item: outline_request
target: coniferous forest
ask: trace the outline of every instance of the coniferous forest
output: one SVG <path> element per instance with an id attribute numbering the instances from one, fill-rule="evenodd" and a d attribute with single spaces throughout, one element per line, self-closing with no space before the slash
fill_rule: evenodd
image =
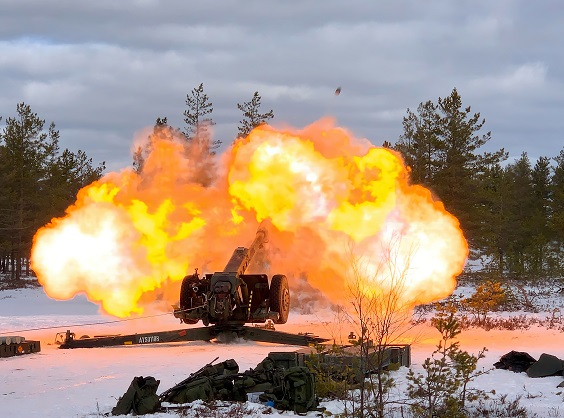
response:
<path id="1" fill-rule="evenodd" d="M 26 103 L 19 103 L 16 108 L 16 115 L 3 120 L 4 126 L 0 133 L 0 273 L 9 273 L 9 278 L 17 282 L 21 276 L 29 274 L 29 258 L 33 237 L 37 229 L 49 222 L 54 216 L 62 216 L 66 208 L 74 202 L 78 191 L 84 186 L 101 177 L 105 166 L 104 162 L 95 167 L 84 151 L 59 150 L 59 133 L 53 122 L 48 125 Z"/>
<path id="2" fill-rule="evenodd" d="M 448 211 L 457 216 L 470 246 L 472 259 L 482 258 L 487 271 L 501 278 L 532 279 L 561 276 L 564 271 L 563 257 L 564 253 L 564 148 L 555 156 L 542 156 L 532 162 L 525 152 L 515 161 L 508 161 L 508 155 L 502 148 L 494 152 L 484 152 L 480 150 L 491 138 L 491 133 L 485 130 L 485 119 L 477 112 L 472 112 L 471 107 L 463 104 L 458 91 L 454 88 L 450 95 L 435 102 L 428 101 L 419 105 L 416 112 L 408 110 L 403 122 L 403 133 L 394 145 L 384 144 L 402 153 L 406 162 L 411 168 L 411 182 L 426 186 L 439 196 Z"/>
<path id="3" fill-rule="evenodd" d="M 484 117 L 463 102 L 457 90 L 453 89 L 449 96 L 420 103 L 415 111 L 408 109 L 403 120 L 403 133 L 395 142 L 387 141 L 382 145 L 401 153 L 409 167 L 412 182 L 426 186 L 443 201 L 446 209 L 458 218 L 471 247 L 471 259 L 481 259 L 486 271 L 501 279 L 538 279 L 563 276 L 564 270 L 564 147 L 557 156 L 542 156 L 532 162 L 525 152 L 516 161 L 510 161 L 504 149 L 486 152 L 482 148 L 490 141 L 489 150 L 496 139 L 487 131 Z M 6 279 L 16 283 L 23 276 L 29 274 L 29 256 L 35 231 L 55 217 L 62 216 L 66 208 L 74 202 L 78 191 L 103 175 L 105 163 L 96 164 L 83 151 L 59 150 L 59 133 L 53 122 L 48 125 L 25 102 L 16 105 L 15 116 L 0 119 L 0 271 Z M 213 106 L 201 83 L 187 95 L 183 131 L 188 141 L 201 136 L 213 123 Z M 243 117 L 234 136 L 244 136 L 253 128 L 275 117 L 272 110 L 260 114 L 261 98 L 256 91 L 250 101 L 236 104 Z M 133 169 L 142 170 L 144 150 L 138 149 L 133 157 Z M 209 149 L 212 156 L 221 143 L 210 138 Z M 155 127 L 167 126 L 167 118 L 158 117 Z"/>

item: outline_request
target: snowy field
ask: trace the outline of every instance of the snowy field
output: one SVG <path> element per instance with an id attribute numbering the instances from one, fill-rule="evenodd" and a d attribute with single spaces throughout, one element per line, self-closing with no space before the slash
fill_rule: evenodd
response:
<path id="1" fill-rule="evenodd" d="M 0 291 L 0 334 L 24 335 L 27 340 L 41 340 L 41 352 L 24 356 L 0 359 L 0 409 L 4 416 L 47 417 L 96 417 L 109 413 L 135 376 L 153 376 L 161 381 L 158 394 L 186 378 L 189 374 L 217 357 L 221 361 L 231 358 L 235 359 L 243 371 L 256 366 L 270 351 L 294 351 L 297 347 L 243 341 L 229 345 L 213 342 L 194 342 L 85 349 L 61 350 L 54 343 L 56 333 L 70 329 L 78 335 L 121 334 L 183 328 L 171 314 L 133 321 L 111 322 L 116 319 L 99 314 L 96 306 L 80 297 L 64 302 L 49 299 L 41 288 Z M 487 347 L 486 358 L 480 361 L 479 368 L 489 369 L 504 354 L 512 350 L 525 351 L 537 358 L 544 352 L 564 359 L 564 332 L 540 327 L 532 327 L 526 330 L 465 330 L 460 336 L 461 348 L 476 353 L 483 347 Z M 564 388 L 556 388 L 564 380 L 562 376 L 533 379 L 522 373 L 518 374 L 503 370 L 493 370 L 476 379 L 472 385 L 488 391 L 494 390 L 497 397 L 507 394 L 510 399 L 521 395 L 521 404 L 539 417 L 564 417 Z M 297 315 L 291 313 L 289 323 L 276 329 L 291 332 L 308 331 L 327 337 L 334 335 L 331 313 L 312 315 Z M 412 346 L 412 367 L 419 370 L 422 361 L 431 354 L 438 340 L 438 333 L 427 325 L 421 325 L 415 330 L 417 337 Z M 405 399 L 407 367 L 391 373 L 398 383 L 393 395 L 399 399 Z M 339 413 L 343 406 L 336 402 L 322 403 L 332 413 Z M 172 412 L 150 415 L 151 417 L 177 416 L 178 412 Z M 259 416 L 264 407 L 249 403 L 249 409 L 256 409 Z M 292 415 L 286 412 L 265 414 L 271 417 Z M 558 296 L 550 304 L 563 306 Z M 78 324 L 108 323 L 84 326 Z M 320 413 L 310 412 L 312 416 Z"/>

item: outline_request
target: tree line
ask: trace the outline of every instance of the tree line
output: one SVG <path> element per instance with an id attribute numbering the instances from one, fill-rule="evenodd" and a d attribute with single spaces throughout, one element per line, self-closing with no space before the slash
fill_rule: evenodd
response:
<path id="1" fill-rule="evenodd" d="M 562 275 L 564 268 L 563 258 L 564 252 L 564 147 L 556 157 L 540 156 L 533 165 L 525 152 L 515 162 L 507 162 L 508 154 L 502 149 L 492 152 L 480 152 L 480 148 L 491 139 L 491 132 L 482 133 L 485 121 L 478 113 L 473 113 L 470 106 L 463 106 L 461 97 L 455 87 L 447 98 L 439 98 L 437 102 L 429 101 L 420 104 L 415 112 L 408 109 L 403 121 L 403 133 L 394 145 L 388 143 L 384 145 L 401 152 L 410 168 L 411 182 L 427 186 L 443 201 L 445 208 L 457 217 L 470 244 L 472 258 L 482 258 L 488 270 L 500 277 L 539 278 Z"/>
<path id="2" fill-rule="evenodd" d="M 17 104 L 16 116 L 6 118 L 4 127 L 0 132 L 0 273 L 9 273 L 12 280 L 19 280 L 24 269 L 29 273 L 29 257 L 34 233 L 54 217 L 63 215 L 66 208 L 75 201 L 77 192 L 84 186 L 99 178 L 105 168 L 105 162 L 95 167 L 84 151 L 71 152 L 68 148 L 60 152 L 59 141 L 60 135 L 53 122 L 48 125 L 24 103 Z"/>
<path id="3" fill-rule="evenodd" d="M 223 141 L 211 137 L 210 128 L 215 125 L 212 115 L 213 111 L 213 103 L 205 92 L 203 82 L 196 86 L 186 97 L 186 108 L 183 113 L 185 125 L 183 129 L 168 126 L 168 117 L 158 117 L 155 123 L 154 132 L 164 132 L 168 134 L 175 134 L 185 138 L 188 144 L 198 148 L 201 158 L 207 160 L 209 156 L 213 156 Z M 261 104 L 262 98 L 257 90 L 252 97 L 248 102 L 238 103 L 237 107 L 242 113 L 242 118 L 239 122 L 238 131 L 236 138 L 245 137 L 255 128 L 266 123 L 275 116 L 272 109 L 261 114 Z M 133 167 L 138 172 L 142 171 L 144 160 L 150 149 L 150 143 L 142 147 L 138 147 L 133 156 Z"/>
<path id="4" fill-rule="evenodd" d="M 542 156 L 533 165 L 525 152 L 515 162 L 507 162 L 508 154 L 502 149 L 492 152 L 483 152 L 479 149 L 491 140 L 491 132 L 484 132 L 485 119 L 464 105 L 455 87 L 448 97 L 420 103 L 415 112 L 409 109 L 403 120 L 403 133 L 394 144 L 385 140 L 383 146 L 400 152 L 410 168 L 411 181 L 429 188 L 457 218 L 470 244 L 472 258 L 482 258 L 488 270 L 502 277 L 544 277 L 560 275 L 564 272 L 564 150 L 556 157 Z M 105 168 L 105 162 L 95 166 L 84 151 L 59 150 L 59 133 L 52 122 L 48 127 L 25 103 L 17 104 L 17 115 L 6 119 L 4 128 L 0 133 L 0 273 L 9 271 L 13 279 L 19 279 L 28 260 L 35 231 L 54 217 L 63 215 L 65 209 L 75 201 L 79 189 L 101 177 Z M 212 158 L 222 141 L 211 139 L 213 105 L 201 83 L 186 96 L 186 108 L 183 113 L 185 125 L 183 129 L 170 127 L 166 117 L 156 118 L 155 130 L 163 129 L 185 137 L 187 143 L 199 146 L 203 158 Z M 255 91 L 250 101 L 236 104 L 243 116 L 239 123 L 237 137 L 245 137 L 256 127 L 267 122 L 275 116 L 272 110 L 261 112 L 261 95 Z M 148 148 L 139 147 L 133 155 L 133 169 L 141 173 Z M 212 179 L 201 179 L 204 186 Z"/>
<path id="5" fill-rule="evenodd" d="M 66 208 L 75 202 L 78 190 L 100 178 L 105 170 L 105 162 L 95 165 L 82 149 L 75 152 L 68 149 L 60 151 L 59 142 L 60 134 L 53 122 L 48 125 L 25 102 L 16 106 L 16 116 L 6 118 L 0 134 L 0 272 L 16 283 L 22 276 L 30 273 L 29 261 L 33 237 L 36 231 L 55 217 L 63 216 Z M 212 140 L 209 129 L 215 123 L 211 117 L 213 106 L 201 84 L 187 95 L 184 114 L 185 128 L 181 131 L 168 126 L 166 117 L 156 119 L 155 129 L 167 129 L 181 132 L 188 142 L 197 143 L 207 158 L 214 155 L 222 141 Z M 260 113 L 261 97 L 256 91 L 251 100 L 237 105 L 243 116 L 238 129 L 238 136 L 246 136 L 256 127 L 274 117 L 273 110 Z M 148 149 L 139 148 L 133 155 L 133 168 L 138 172 L 142 171 L 144 156 Z"/>

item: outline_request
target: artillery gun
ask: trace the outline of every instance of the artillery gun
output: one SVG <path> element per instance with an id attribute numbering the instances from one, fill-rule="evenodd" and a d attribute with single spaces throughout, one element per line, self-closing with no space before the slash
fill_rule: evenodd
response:
<path id="1" fill-rule="evenodd" d="M 238 338 L 273 343 L 305 346 L 326 342 L 327 339 L 309 334 L 293 334 L 274 330 L 269 327 L 246 326 L 247 323 L 283 324 L 287 322 L 290 306 L 290 293 L 286 276 L 279 274 L 273 276 L 269 283 L 267 274 L 247 274 L 246 272 L 252 260 L 267 241 L 267 230 L 260 227 L 250 248 L 240 247 L 236 248 L 223 271 L 205 275 L 201 278 L 197 272 L 184 278 L 181 285 L 179 306 L 174 305 L 173 315 L 186 324 L 196 324 L 201 320 L 205 326 L 169 331 L 160 331 L 140 334 L 124 335 L 109 335 L 90 338 L 76 338 L 76 334 L 69 330 L 57 334 L 56 341 L 63 348 L 83 348 L 176 342 L 219 339 L 225 342 Z"/>
<path id="2" fill-rule="evenodd" d="M 246 323 L 264 323 L 270 319 L 276 324 L 283 324 L 287 322 L 290 306 L 290 293 L 286 276 L 281 274 L 274 275 L 269 283 L 268 276 L 264 274 L 246 274 L 247 269 L 257 253 L 267 241 L 267 231 L 263 228 L 259 228 L 253 241 L 249 248 L 241 247 L 236 248 L 223 271 L 207 274 L 200 278 L 197 270 L 183 279 L 180 292 L 180 301 L 179 306 L 174 305 L 174 316 L 187 324 L 195 324 L 201 320 L 204 325 L 242 325 Z"/>

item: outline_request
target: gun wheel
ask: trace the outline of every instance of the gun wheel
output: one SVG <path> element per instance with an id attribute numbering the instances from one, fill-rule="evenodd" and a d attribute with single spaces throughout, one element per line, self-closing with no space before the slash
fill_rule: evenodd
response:
<path id="1" fill-rule="evenodd" d="M 287 322 L 290 308 L 290 293 L 287 279 L 285 275 L 273 275 L 270 288 L 270 310 L 279 313 L 278 319 L 274 321 L 277 324 L 283 324 Z"/>
<path id="2" fill-rule="evenodd" d="M 181 310 L 193 308 L 193 298 L 196 297 L 196 293 L 194 292 L 193 287 L 198 284 L 198 279 L 191 276 L 186 276 L 183 280 L 181 285 L 180 296 L 180 306 Z M 195 324 L 200 320 L 196 319 L 183 318 L 182 321 L 187 324 Z"/>

